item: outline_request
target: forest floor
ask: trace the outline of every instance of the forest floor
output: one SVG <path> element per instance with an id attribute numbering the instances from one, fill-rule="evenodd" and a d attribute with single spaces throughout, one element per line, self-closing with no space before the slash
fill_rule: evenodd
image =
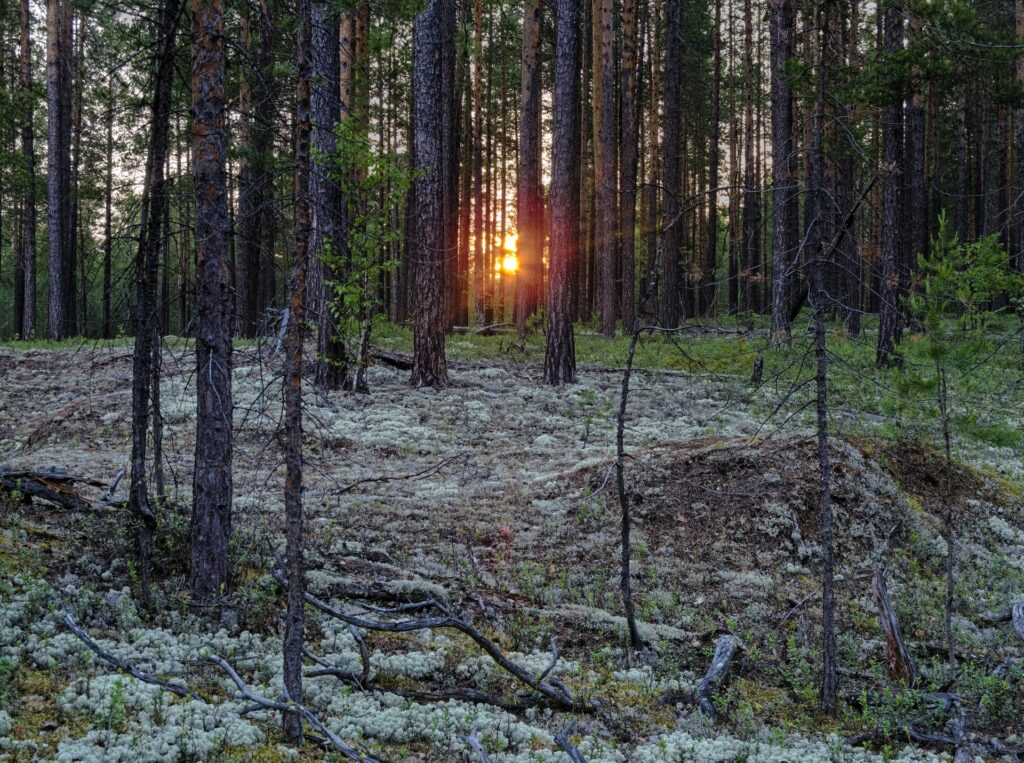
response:
<path id="1" fill-rule="evenodd" d="M 517 710 L 425 696 L 466 687 L 515 700 L 519 687 L 467 638 L 450 630 L 367 635 L 371 669 L 366 691 L 331 676 L 307 679 L 306 702 L 343 738 L 388 761 L 480 760 L 467 738 L 478 740 L 493 761 L 565 760 L 553 737 L 573 718 L 571 738 L 589 761 L 773 761 L 942 760 L 954 751 L 938 740 L 950 717 L 935 696 L 955 694 L 978 754 L 994 759 L 992 743 L 1024 749 L 1024 643 L 1007 622 L 989 623 L 978 616 L 1024 599 L 1020 362 L 1005 359 L 979 383 L 965 373 L 952 387 L 960 403 L 951 494 L 947 498 L 926 383 L 908 392 L 893 375 L 869 377 L 861 344 L 836 337 L 832 408 L 841 703 L 835 719 L 817 711 L 821 615 L 816 452 L 806 351 L 773 354 L 740 326 L 642 342 L 628 406 L 626 480 L 635 509 L 634 589 L 646 653 L 628 652 L 618 584 L 619 508 L 612 467 L 625 341 L 579 338 L 580 383 L 556 391 L 542 385 L 537 338 L 520 345 L 508 336 L 450 338 L 450 389 L 410 390 L 407 373 L 376 364 L 369 371 L 370 395 L 309 393 L 306 418 L 309 590 L 351 612 L 366 611 L 359 600 L 439 598 L 536 674 L 550 662 L 553 636 L 561 653 L 553 673 L 581 700 L 598 700 L 598 710 L 571 714 L 543 707 Z M 117 509 L 74 513 L 0 497 L 0 760 L 284 760 L 292 757 L 267 711 L 247 713 L 223 675 L 202 659 L 213 650 L 229 660 L 261 692 L 280 695 L 280 591 L 268 572 L 281 541 L 280 361 L 265 346 L 243 345 L 235 353 L 235 500 L 231 614 L 212 628 L 186 614 L 186 549 L 194 429 L 194 357 L 188 342 L 172 341 L 163 356 L 164 479 L 169 498 L 159 508 L 154 615 L 140 608 L 132 521 Z M 54 468 L 107 482 L 129 461 L 130 347 L 114 344 L 0 346 L 0 468 Z M 884 567 L 896 612 L 922 677 L 913 690 L 890 683 L 870 579 Z M 743 650 L 715 698 L 716 720 L 686 701 L 662 702 L 664 693 L 692 691 L 707 669 L 716 639 L 725 632 L 739 637 Z M 202 697 L 182 700 L 110 669 L 63 627 L 66 610 L 110 652 L 162 678 L 179 677 Z M 944 509 L 953 504 L 959 533 L 956 600 L 957 669 L 944 665 Z M 359 667 L 359 645 L 340 623 L 310 610 L 310 649 L 340 667 Z M 407 351 L 408 335 L 395 331 L 379 338 L 388 350 Z M 750 367 L 759 352 L 766 363 L 763 383 L 750 384 Z M 907 744 L 910 730 L 936 738 L 921 747 Z M 324 756 L 307 744 L 302 759 Z"/>

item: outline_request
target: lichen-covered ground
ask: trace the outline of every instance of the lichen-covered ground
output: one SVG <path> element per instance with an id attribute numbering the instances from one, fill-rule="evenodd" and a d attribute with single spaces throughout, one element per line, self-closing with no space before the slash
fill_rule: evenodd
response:
<path id="1" fill-rule="evenodd" d="M 1018 488 L 1002 476 L 1022 473 L 1012 453 L 990 449 L 958 464 L 951 482 L 960 531 L 956 627 L 961 653 L 955 674 L 942 665 L 945 542 L 942 537 L 941 457 L 922 444 L 877 436 L 862 419 L 833 445 L 842 705 L 835 720 L 817 712 L 820 604 L 816 452 L 802 395 L 776 385 L 754 390 L 741 378 L 652 369 L 635 375 L 629 401 L 626 478 L 636 512 L 634 587 L 646 653 L 628 654 L 618 588 L 618 504 L 611 467 L 621 374 L 614 368 L 584 367 L 577 385 L 555 391 L 540 384 L 540 369 L 528 362 L 451 361 L 451 389 L 410 390 L 406 373 L 375 365 L 368 374 L 372 395 L 309 395 L 306 422 L 309 588 L 320 597 L 355 612 L 359 592 L 395 599 L 439 598 L 535 671 L 545 669 L 553 636 L 562 652 L 555 673 L 578 697 L 600 701 L 598 712 L 578 714 L 572 737 L 589 761 L 775 761 L 938 760 L 949 751 L 908 747 L 901 728 L 941 732 L 946 719 L 927 695 L 940 690 L 959 694 L 971 734 L 1024 748 L 1024 645 L 1007 624 L 986 625 L 976 615 L 1024 598 L 1024 520 Z M 71 516 L 50 506 L 0 498 L 0 760 L 273 760 L 293 758 L 267 712 L 238 713 L 247 705 L 204 656 L 215 652 L 229 660 L 263 693 L 280 696 L 279 614 L 284 601 L 267 570 L 281 544 L 280 362 L 260 347 L 241 347 L 235 355 L 235 530 L 231 613 L 213 627 L 190 618 L 183 594 L 194 425 L 194 360 L 186 344 L 173 343 L 163 356 L 164 477 L 169 500 L 160 507 L 155 614 L 141 612 L 131 519 L 116 510 Z M 486 705 L 413 699 L 407 695 L 468 687 L 512 698 L 518 688 L 468 639 L 449 630 L 401 636 L 370 634 L 371 683 L 365 692 L 330 676 L 308 679 L 306 700 L 337 734 L 386 760 L 479 760 L 466 739 L 473 732 L 494 761 L 567 760 L 552 739 L 571 717 L 545 708 L 510 712 Z M 59 468 L 106 481 L 128 464 L 131 354 L 123 345 L 51 349 L 0 348 L 0 467 Z M 915 691 L 889 685 L 869 580 L 877 567 L 886 567 L 895 606 L 924 678 Z M 717 699 L 716 724 L 685 703 L 664 704 L 662 693 L 694 687 L 706 668 L 716 638 L 726 631 L 740 637 L 744 651 Z M 66 610 L 111 652 L 160 677 L 178 677 L 203 697 L 186 701 L 110 670 L 63 627 Z M 312 651 L 343 668 L 360 664 L 356 641 L 341 624 L 310 612 Z M 856 736 L 873 740 L 870 749 L 845 743 Z M 302 758 L 319 759 L 323 753 L 308 745 Z"/>

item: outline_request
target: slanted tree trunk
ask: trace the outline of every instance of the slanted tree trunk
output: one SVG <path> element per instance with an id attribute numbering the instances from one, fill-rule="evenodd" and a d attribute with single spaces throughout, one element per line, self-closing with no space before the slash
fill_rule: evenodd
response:
<path id="1" fill-rule="evenodd" d="M 542 8 L 541 0 L 524 0 L 521 66 L 522 74 L 520 101 L 518 175 L 517 186 L 518 272 L 515 276 L 515 321 L 520 338 L 525 335 L 526 321 L 539 305 L 543 275 L 542 249 L 543 239 L 543 206 L 541 184 L 541 42 Z"/>
<path id="2" fill-rule="evenodd" d="M 545 382 L 555 386 L 575 382 L 575 353 L 571 310 L 573 283 L 573 260 L 578 256 L 580 189 L 576 164 L 580 113 L 577 107 L 580 93 L 579 59 L 580 51 L 579 6 L 576 0 L 559 0 L 557 7 L 553 112 L 551 206 L 551 233 L 545 364 Z"/>
<path id="3" fill-rule="evenodd" d="M 228 544 L 231 532 L 232 478 L 232 318 L 231 265 L 227 248 L 228 200 L 226 193 L 226 147 L 224 123 L 224 0 L 192 0 L 192 32 L 193 181 L 195 190 L 196 272 L 196 346 L 197 422 L 191 530 L 190 591 L 194 605 L 204 605 L 225 594 L 228 574 Z"/>
<path id="4" fill-rule="evenodd" d="M 615 64 L 614 59 L 613 0 L 594 0 L 592 13 L 593 43 L 593 83 L 595 210 L 595 253 L 599 286 L 602 334 L 607 337 L 614 336 L 618 310 L 618 292 L 616 274 L 617 179 L 616 174 Z"/>
<path id="5" fill-rule="evenodd" d="M 304 604 L 305 588 L 303 534 L 302 366 L 306 319 L 306 289 L 311 232 L 310 177 L 312 34 L 312 14 L 309 0 L 298 0 L 296 43 L 297 76 L 295 170 L 294 243 L 290 283 L 289 320 L 285 337 L 284 386 L 285 490 L 286 552 L 284 572 L 288 585 L 283 646 L 283 678 L 287 698 L 296 703 L 303 702 L 302 672 L 304 633 Z M 303 737 L 302 720 L 298 713 L 284 713 L 283 721 L 285 739 L 294 744 L 301 743 Z"/>
<path id="6" fill-rule="evenodd" d="M 793 115 L 794 102 L 792 88 L 785 73 L 786 64 L 793 56 L 794 13 L 792 0 L 770 0 L 771 70 L 772 172 L 773 277 L 772 300 L 772 337 L 777 344 L 789 342 L 791 301 L 797 267 L 797 222 L 796 218 L 797 190 L 797 178 Z"/>
<path id="7" fill-rule="evenodd" d="M 36 298 L 36 184 L 34 142 L 31 45 L 31 14 L 29 0 L 20 0 L 21 27 L 20 74 L 20 89 L 26 103 L 22 121 L 21 149 L 26 173 L 26 192 L 21 209 L 21 251 L 19 255 L 23 281 L 21 322 L 18 328 L 23 339 L 30 339 L 35 337 Z"/>
<path id="8" fill-rule="evenodd" d="M 639 142 L 638 138 L 640 109 L 639 96 L 638 57 L 639 29 L 637 0 L 624 0 L 622 7 L 622 39 L 620 87 L 620 125 L 621 135 L 620 176 L 621 194 L 619 200 L 619 256 L 621 267 L 620 311 L 624 328 L 632 326 L 636 308 L 635 265 L 635 252 L 637 189 Z"/>
<path id="9" fill-rule="evenodd" d="M 662 269 L 659 320 L 663 327 L 672 328 L 678 326 L 680 314 L 680 245 L 682 224 L 681 217 L 682 209 L 679 156 L 681 124 L 681 87 L 683 55 L 682 28 L 682 0 L 666 0 L 666 29 L 664 75 L 662 79 L 664 91 L 663 105 L 662 198 L 663 215 L 662 236 Z"/>
<path id="10" fill-rule="evenodd" d="M 412 386 L 444 388 L 448 383 L 445 353 L 445 325 L 446 319 L 444 285 L 445 225 L 444 186 L 446 166 L 443 107 L 443 48 L 446 35 L 445 22 L 454 18 L 447 7 L 453 0 L 430 0 L 425 9 L 415 16 L 413 40 L 414 54 L 413 87 L 416 165 L 418 173 L 414 182 L 415 216 L 414 257 L 416 261 L 416 278 Z"/>

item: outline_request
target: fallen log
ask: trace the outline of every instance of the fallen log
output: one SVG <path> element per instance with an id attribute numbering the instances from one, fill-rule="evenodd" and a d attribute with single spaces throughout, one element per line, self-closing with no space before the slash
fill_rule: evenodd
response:
<path id="1" fill-rule="evenodd" d="M 742 644 L 738 638 L 731 634 L 724 634 L 717 640 L 711 663 L 705 675 L 694 692 L 670 692 L 662 696 L 662 701 L 667 703 L 682 702 L 696 703 L 701 711 L 714 721 L 717 717 L 713 702 L 714 695 L 728 674 L 736 654 L 743 649 Z"/>
<path id="2" fill-rule="evenodd" d="M 105 489 L 106 484 L 90 478 L 71 475 L 55 470 L 0 470 L 0 491 L 19 497 L 25 503 L 31 503 L 32 499 L 42 499 L 72 511 L 87 511 L 94 508 L 93 503 L 83 496 L 75 486 L 83 485 Z"/>
<path id="3" fill-rule="evenodd" d="M 889 676 L 894 681 L 905 682 L 908 687 L 913 687 L 916 681 L 917 673 L 916 667 L 904 642 L 898 620 L 893 608 L 886 584 L 883 569 L 877 569 L 873 578 L 872 589 L 886 641 L 886 663 Z"/>
<path id="4" fill-rule="evenodd" d="M 372 358 L 384 364 L 395 368 L 399 370 L 412 370 L 413 366 L 413 362 L 411 358 L 394 353 L 389 352 L 376 348 L 372 348 L 370 354 Z"/>

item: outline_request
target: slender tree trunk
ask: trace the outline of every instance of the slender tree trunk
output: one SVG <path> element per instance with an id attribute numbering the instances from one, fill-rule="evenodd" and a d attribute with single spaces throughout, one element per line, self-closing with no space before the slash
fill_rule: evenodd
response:
<path id="1" fill-rule="evenodd" d="M 648 101 L 649 164 L 646 193 L 646 230 L 645 253 L 646 257 L 645 280 L 642 288 L 645 296 L 656 297 L 658 291 L 649 287 L 650 282 L 657 279 L 657 274 L 653 268 L 655 262 L 659 239 L 659 226 L 658 191 L 660 183 L 660 173 L 659 106 L 660 98 L 659 75 L 661 68 L 661 50 L 659 28 L 659 21 L 661 17 L 661 0 L 655 0 L 649 25 L 651 40 L 651 49 L 649 71 L 649 78 L 651 83 Z M 658 312 L 656 304 L 640 304 L 637 310 L 653 315 Z"/>
<path id="2" fill-rule="evenodd" d="M 230 263 L 227 242 L 228 214 L 226 188 L 226 161 L 224 83 L 224 0 L 192 0 L 192 54 L 193 180 L 195 191 L 196 272 L 196 345 L 197 421 L 191 538 L 190 592 L 195 605 L 206 605 L 225 593 L 228 580 L 228 545 L 231 533 L 232 480 L 232 304 Z"/>
<path id="3" fill-rule="evenodd" d="M 903 163 L 903 114 L 902 99 L 897 96 L 883 107 L 882 117 L 883 147 L 883 188 L 881 261 L 882 265 L 881 310 L 876 356 L 878 366 L 891 366 L 900 363 L 895 348 L 901 337 L 902 309 L 900 297 L 904 289 L 902 270 L 900 211 L 902 198 L 901 187 L 901 171 Z M 896 54 L 903 48 L 903 23 L 901 10 L 894 6 L 884 8 L 883 31 L 883 50 L 888 57 Z"/>
<path id="4" fill-rule="evenodd" d="M 793 107 L 793 92 L 785 72 L 786 63 L 793 57 L 794 12 L 791 0 L 771 0 L 770 9 L 771 60 L 772 180 L 773 185 L 772 200 L 773 248 L 772 330 L 773 340 L 777 343 L 788 343 L 790 336 L 790 322 L 791 302 L 797 267 L 797 234 L 794 210 L 798 193 L 794 139 Z"/>
<path id="5" fill-rule="evenodd" d="M 36 182 L 34 142 L 31 45 L 31 14 L 29 0 L 20 0 L 21 27 L 20 86 L 25 105 L 22 121 L 21 149 L 26 173 L 26 193 L 22 205 L 22 226 L 20 259 L 23 278 L 23 307 L 19 329 L 23 339 L 30 339 L 35 337 L 36 297 Z"/>
<path id="6" fill-rule="evenodd" d="M 163 175 L 168 139 L 176 33 L 180 12 L 179 0 L 166 0 L 161 12 L 158 31 L 160 43 L 156 66 L 155 86 L 151 106 L 151 134 L 144 181 L 139 245 L 135 263 L 136 277 L 136 301 L 134 321 L 134 343 L 132 373 L 132 448 L 128 505 L 132 514 L 139 518 L 140 573 L 144 604 L 149 607 L 149 562 L 156 519 L 150 505 L 146 477 L 147 436 L 151 413 L 151 396 L 154 377 L 152 365 L 158 247 L 162 220 L 162 205 L 166 203 L 166 183 Z"/>
<path id="7" fill-rule="evenodd" d="M 66 337 L 66 295 L 67 285 L 64 221 L 64 211 L 69 201 L 63 192 L 62 175 L 69 161 L 68 146 L 64 144 L 61 120 L 62 101 L 68 94 L 62 91 L 62 56 L 61 33 L 65 11 L 64 0 L 47 0 L 47 114 L 48 136 L 47 146 L 48 242 L 49 264 L 48 317 L 47 338 L 58 340 Z"/>
<path id="8" fill-rule="evenodd" d="M 551 209 L 551 230 L 547 334 L 545 358 L 545 382 L 555 386 L 575 382 L 575 356 L 571 306 L 573 259 L 578 256 L 580 189 L 576 164 L 580 113 L 577 108 L 580 91 L 579 59 L 580 51 L 579 6 L 576 0 L 559 0 L 557 7 L 553 111 Z"/>
<path id="9" fill-rule="evenodd" d="M 619 200 L 619 250 L 621 266 L 621 292 L 620 301 L 623 327 L 632 327 L 636 310 L 635 261 L 637 182 L 639 143 L 638 137 L 640 116 L 638 64 L 638 0 L 624 0 L 622 7 L 622 38 L 620 104 L 620 120 L 621 140 L 620 172 L 621 194 Z"/>
<path id="10" fill-rule="evenodd" d="M 474 44 L 472 60 L 473 72 L 473 195 L 474 235 L 474 309 L 475 321 L 479 326 L 485 323 L 485 299 L 488 270 L 484 250 L 486 235 L 484 227 L 484 217 L 485 203 L 483 177 L 483 133 L 484 117 L 482 112 L 483 100 L 483 0 L 474 0 L 473 7 L 474 29 Z"/>
<path id="11" fill-rule="evenodd" d="M 105 150 L 106 166 L 104 205 L 103 281 L 102 320 L 102 337 L 109 339 L 114 337 L 114 331 L 111 314 L 112 292 L 112 234 L 113 154 L 113 133 L 114 111 L 113 76 L 108 81 L 108 100 L 106 112 L 106 146 Z"/>
<path id="12" fill-rule="evenodd" d="M 543 206 L 541 182 L 541 53 L 542 0 L 524 0 L 521 66 L 522 76 L 520 95 L 519 144 L 517 191 L 518 271 L 515 275 L 515 321 L 520 338 L 525 335 L 527 320 L 539 305 L 543 275 L 542 249 L 543 245 Z"/>
<path id="13" fill-rule="evenodd" d="M 613 0 L 593 0 L 593 89 L 595 208 L 595 253 L 599 286 L 602 334 L 608 338 L 614 335 L 618 315 L 616 269 L 617 178 L 616 174 L 615 123 L 615 73 L 613 37 Z"/>
<path id="14" fill-rule="evenodd" d="M 699 299 L 699 310 L 702 315 L 712 317 L 715 311 L 717 254 L 718 242 L 718 205 L 719 195 L 717 187 L 719 181 L 720 141 L 721 37 L 721 0 L 715 0 L 715 12 L 713 30 L 712 79 L 710 129 L 707 224 Z"/>
<path id="15" fill-rule="evenodd" d="M 413 88 L 417 177 L 414 182 L 416 210 L 415 239 L 416 276 L 413 369 L 411 383 L 417 387 L 446 387 L 448 382 L 445 354 L 445 304 L 444 283 L 445 225 L 445 169 L 448 159 L 445 155 L 444 76 L 445 22 L 453 17 L 448 6 L 453 0 L 430 0 L 425 9 L 416 15 L 414 26 L 414 57 Z"/>
<path id="16" fill-rule="evenodd" d="M 682 0 L 666 0 L 666 26 L 664 82 L 662 177 L 663 197 L 662 254 L 663 260 L 659 319 L 662 326 L 672 329 L 678 325 L 680 316 L 680 248 L 683 210 L 680 181 L 681 84 L 683 59 L 682 24 Z"/>
<path id="17" fill-rule="evenodd" d="M 751 0 L 744 0 L 744 118 L 745 131 L 744 146 L 745 151 L 744 166 L 743 223 L 743 251 L 741 301 L 740 310 L 758 312 L 761 308 L 761 270 L 759 241 L 760 213 L 760 194 L 755 185 L 756 169 L 755 154 L 754 90 L 755 86 L 753 64 L 753 21 Z"/>
<path id="18" fill-rule="evenodd" d="M 286 547 L 285 574 L 288 584 L 283 647 L 283 679 L 287 698 L 296 703 L 303 702 L 302 670 L 305 622 L 304 617 L 305 574 L 304 567 L 302 480 L 303 476 L 302 412 L 303 408 L 302 372 L 304 339 L 306 331 L 306 295 L 312 223 L 310 197 L 311 162 L 310 149 L 311 138 L 312 14 L 309 0 L 298 0 L 296 43 L 297 76 L 295 168 L 294 245 L 290 283 L 289 319 L 285 339 L 284 386 L 284 425 L 286 474 L 285 491 Z M 283 719 L 285 739 L 294 744 L 301 743 L 303 736 L 302 719 L 297 713 L 285 713 Z"/>
<path id="19" fill-rule="evenodd" d="M 68 264 L 69 280 L 68 284 L 69 296 L 68 308 L 70 321 L 68 335 L 74 335 L 80 331 L 84 336 L 87 332 L 86 318 L 85 249 L 79 245 L 80 229 L 80 202 L 79 179 L 81 160 L 81 138 L 83 123 L 82 101 L 83 93 L 83 55 L 86 26 L 80 22 L 77 39 L 69 29 L 69 50 L 77 48 L 72 60 L 79 63 L 69 65 L 68 81 L 73 85 L 70 94 L 71 164 L 68 182 L 69 186 Z"/>
<path id="20" fill-rule="evenodd" d="M 1024 107 L 1014 110 L 1014 148 L 1016 164 L 1013 203 L 1010 211 L 1013 222 L 1013 247 L 1011 251 L 1011 265 L 1016 272 L 1024 274 Z M 1015 0 L 1015 31 L 1018 39 L 1024 38 L 1024 0 Z M 1018 86 L 1024 86 L 1024 56 L 1019 56 L 1016 63 L 1015 78 Z M 1022 333 L 1022 342 L 1024 342 L 1024 333 Z"/>

